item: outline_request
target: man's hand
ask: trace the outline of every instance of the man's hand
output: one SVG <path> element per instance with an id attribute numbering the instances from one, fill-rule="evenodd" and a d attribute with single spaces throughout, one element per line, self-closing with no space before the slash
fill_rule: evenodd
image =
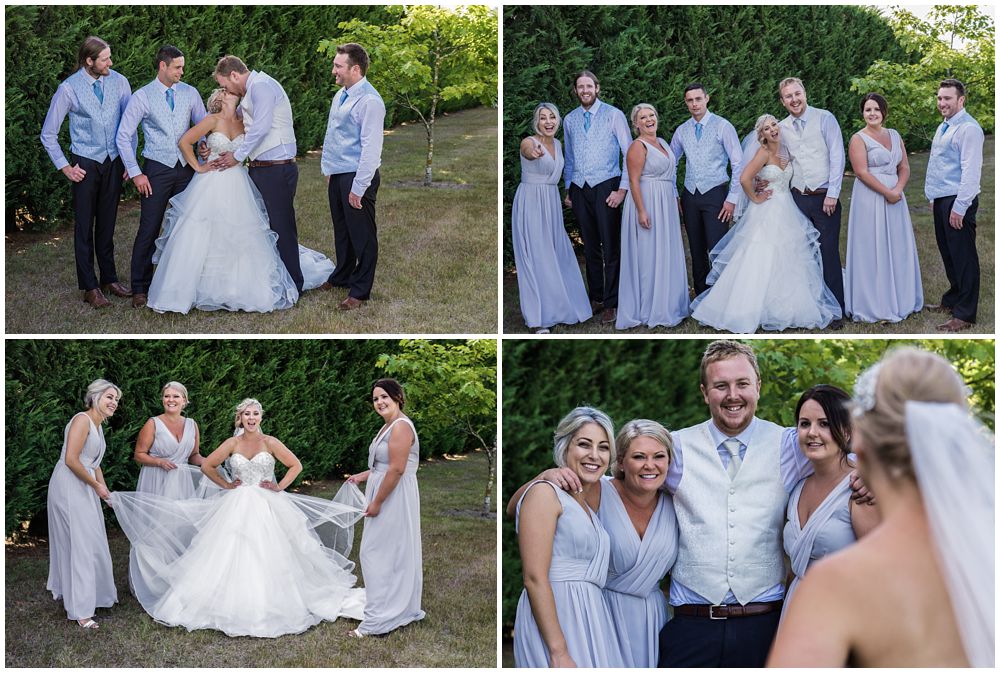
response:
<path id="1" fill-rule="evenodd" d="M 825 197 L 823 204 L 823 212 L 828 216 L 832 216 L 838 204 L 838 200 L 834 198 L 830 197 Z"/>
<path id="2" fill-rule="evenodd" d="M 735 204 L 728 201 L 725 201 L 718 215 L 717 219 L 724 223 L 728 223 L 732 220 L 735 207 Z"/>
<path id="3" fill-rule="evenodd" d="M 361 197 L 357 195 L 350 191 L 348 198 L 349 204 L 352 208 L 357 209 L 362 209 L 362 202 Z"/>
<path id="4" fill-rule="evenodd" d="M 72 166 L 64 166 L 61 170 L 71 182 L 81 182 L 84 178 L 87 172 L 78 165 Z"/>
<path id="5" fill-rule="evenodd" d="M 606 204 L 612 208 L 618 208 L 624 200 L 627 190 L 623 189 L 619 189 L 611 193 L 606 200 Z"/>
<path id="6" fill-rule="evenodd" d="M 150 183 L 148 177 L 143 174 L 138 174 L 133 180 L 134 185 L 142 196 L 147 198 L 152 195 L 153 191 Z"/>
<path id="7" fill-rule="evenodd" d="M 858 474 L 856 469 L 850 473 L 850 487 L 853 491 L 851 498 L 859 504 L 868 505 L 876 505 L 875 495 L 870 492 L 864 482 Z"/>
<path id="8" fill-rule="evenodd" d="M 326 185 L 329 186 L 331 178 L 331 177 L 332 176 L 328 175 L 326 176 L 325 177 Z"/>
<path id="9" fill-rule="evenodd" d="M 197 147 L 198 156 L 204 161 L 210 156 L 210 151 L 207 145 L 206 141 L 202 140 L 198 142 Z"/>
<path id="10" fill-rule="evenodd" d="M 963 228 L 963 224 L 964 216 L 958 214 L 953 210 L 952 210 L 949 217 L 949 224 L 953 229 L 960 230 Z"/>
<path id="11" fill-rule="evenodd" d="M 680 197 L 677 197 L 677 203 L 678 211 L 679 215 L 683 217 L 684 211 L 683 213 L 682 201 Z"/>
<path id="12" fill-rule="evenodd" d="M 237 162 L 233 156 L 232 152 L 224 152 L 216 159 L 209 164 L 213 169 L 222 170 L 237 165 Z"/>
<path id="13" fill-rule="evenodd" d="M 564 198 L 563 202 L 565 207 L 568 208 L 572 208 L 572 202 L 570 197 L 568 193 L 567 194 Z"/>

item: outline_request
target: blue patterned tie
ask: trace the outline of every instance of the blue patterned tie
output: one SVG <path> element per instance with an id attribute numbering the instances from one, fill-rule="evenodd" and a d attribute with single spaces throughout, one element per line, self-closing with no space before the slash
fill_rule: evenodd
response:
<path id="1" fill-rule="evenodd" d="M 941 132 L 941 136 L 943 137 L 947 131 L 949 127 L 949 126 L 948 122 L 944 122 L 942 123 Z"/>
<path id="2" fill-rule="evenodd" d="M 167 102 L 172 112 L 174 109 L 174 94 L 173 90 L 168 88 L 166 91 L 166 96 Z"/>
<path id="3" fill-rule="evenodd" d="M 589 132 L 591 125 L 591 112 L 585 110 L 584 115 L 584 128 L 585 132 Z"/>
<path id="4" fill-rule="evenodd" d="M 98 99 L 101 104 L 103 104 L 104 96 L 100 80 L 94 81 L 93 87 L 95 95 Z"/>
<path id="5" fill-rule="evenodd" d="M 346 88 L 345 87 L 340 98 L 340 106 L 341 106 L 345 103 L 348 98 L 348 92 Z"/>
<path id="6" fill-rule="evenodd" d="M 700 141 L 702 137 L 703 125 L 702 123 L 696 123 L 695 126 L 695 131 L 696 139 Z"/>

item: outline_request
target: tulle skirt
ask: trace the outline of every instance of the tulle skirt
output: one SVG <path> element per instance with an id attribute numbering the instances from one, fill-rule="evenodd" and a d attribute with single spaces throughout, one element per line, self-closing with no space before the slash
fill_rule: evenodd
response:
<path id="1" fill-rule="evenodd" d="M 113 492 L 111 502 L 120 525 L 132 544 L 136 564 L 131 579 L 134 593 L 142 606 L 157 622 L 189 629 L 216 629 L 230 636 L 274 637 L 302 632 L 321 621 L 333 621 L 342 616 L 361 620 L 364 608 L 364 589 L 354 588 L 353 564 L 346 557 L 353 542 L 352 526 L 363 514 L 364 496 L 354 485 L 345 485 L 333 500 L 266 490 L 258 486 L 244 485 L 232 490 L 208 492 L 201 498 L 173 500 L 146 493 Z"/>

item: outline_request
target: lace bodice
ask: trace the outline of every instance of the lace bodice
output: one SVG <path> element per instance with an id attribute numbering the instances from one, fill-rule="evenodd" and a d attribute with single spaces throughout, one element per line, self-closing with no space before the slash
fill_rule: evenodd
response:
<path id="1" fill-rule="evenodd" d="M 765 165 L 758 173 L 759 178 L 768 181 L 768 189 L 772 190 L 773 194 L 789 191 L 789 186 L 793 171 L 791 163 L 783 170 L 779 166 L 772 164 Z"/>
<path id="2" fill-rule="evenodd" d="M 242 144 L 246 134 L 241 134 L 231 140 L 223 133 L 218 131 L 213 131 L 206 137 L 206 143 L 211 153 L 209 157 L 209 161 L 213 160 L 221 154 L 225 152 L 235 152 Z"/>
<path id="3" fill-rule="evenodd" d="M 265 451 L 261 451 L 250 460 L 241 454 L 235 453 L 230 457 L 230 464 L 232 468 L 234 478 L 239 479 L 242 486 L 257 486 L 261 482 L 267 480 L 274 481 L 274 471 L 275 461 L 273 455 Z"/>

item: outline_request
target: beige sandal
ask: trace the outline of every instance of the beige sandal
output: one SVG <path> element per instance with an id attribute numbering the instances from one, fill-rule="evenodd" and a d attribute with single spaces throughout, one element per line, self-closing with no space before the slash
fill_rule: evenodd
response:
<path id="1" fill-rule="evenodd" d="M 91 618 L 76 620 L 80 626 L 85 629 L 99 629 L 99 624 Z"/>
<path id="2" fill-rule="evenodd" d="M 350 638 L 361 639 L 365 636 L 357 629 L 352 629 L 347 632 L 347 636 Z"/>

